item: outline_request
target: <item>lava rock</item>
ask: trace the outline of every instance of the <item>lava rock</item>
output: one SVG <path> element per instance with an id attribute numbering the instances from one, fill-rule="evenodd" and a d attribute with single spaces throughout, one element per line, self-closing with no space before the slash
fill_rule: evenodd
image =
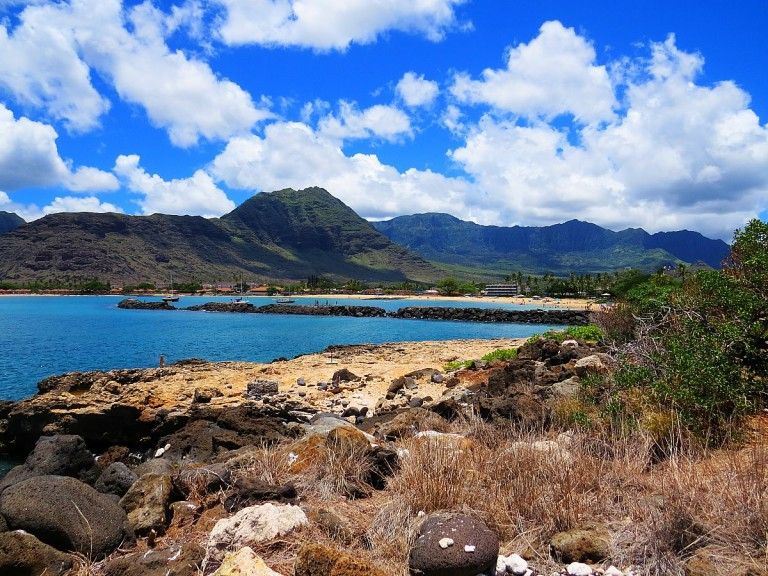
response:
<path id="1" fill-rule="evenodd" d="M 335 371 L 332 377 L 332 381 L 335 385 L 341 382 L 349 382 L 359 380 L 359 377 L 346 368 L 342 368 L 342 369 Z"/>
<path id="2" fill-rule="evenodd" d="M 52 475 L 73 477 L 89 483 L 93 482 L 98 475 L 95 458 L 87 448 L 83 439 L 76 435 L 56 435 L 52 436 L 41 436 L 23 464 L 12 469 L 0 482 L 0 493 L 8 486 L 25 479 L 38 476 Z"/>
<path id="3" fill-rule="evenodd" d="M 246 389 L 245 397 L 252 399 L 258 399 L 264 396 L 270 396 L 278 393 L 279 386 L 278 382 L 266 380 L 255 380 L 248 383 Z"/>
<path id="4" fill-rule="evenodd" d="M 410 552 L 409 561 L 409 572 L 415 576 L 475 576 L 495 567 L 499 553 L 499 537 L 479 519 L 457 513 L 438 513 L 428 516 L 420 528 L 418 536 Z M 454 542 L 453 546 L 443 548 L 438 544 L 444 537 L 450 537 Z"/>
<path id="5" fill-rule="evenodd" d="M 138 479 L 137 475 L 121 462 L 114 462 L 106 467 L 101 474 L 94 485 L 94 488 L 101 493 L 112 494 L 122 497 L 136 481 Z"/>
<path id="6" fill-rule="evenodd" d="M 61 576 L 74 566 L 74 557 L 68 554 L 63 553 L 42 542 L 32 535 L 21 531 L 0 533 L 0 574 L 7 576 Z"/>
<path id="7" fill-rule="evenodd" d="M 131 487 L 120 501 L 120 505 L 126 511 L 129 524 L 136 534 L 145 534 L 153 530 L 159 534 L 163 534 L 168 523 L 167 511 L 173 487 L 171 477 L 167 475 L 155 474 L 147 474 L 140 477 Z"/>
<path id="8" fill-rule="evenodd" d="M 187 542 L 183 544 L 176 544 L 166 549 L 142 551 L 133 553 L 107 561 L 104 567 L 104 576 L 199 576 L 200 572 L 198 567 L 204 556 L 204 549 L 199 545 L 193 542 Z"/>
<path id="9" fill-rule="evenodd" d="M 21 529 L 34 535 L 44 542 L 60 550 L 73 551 L 95 558 L 100 558 L 110 553 L 125 539 L 132 536 L 125 512 L 108 496 L 73 478 L 60 476 L 39 476 L 22 481 L 7 488 L 0 496 L 0 512 L 12 530 Z"/>

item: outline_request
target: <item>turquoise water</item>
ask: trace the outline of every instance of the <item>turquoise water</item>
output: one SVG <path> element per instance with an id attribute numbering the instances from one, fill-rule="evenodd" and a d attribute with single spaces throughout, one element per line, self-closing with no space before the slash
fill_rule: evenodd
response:
<path id="1" fill-rule="evenodd" d="M 122 310 L 115 307 L 122 297 L 98 296 L 48 297 L 43 296 L 0 297 L 0 399 L 19 399 L 36 393 L 36 382 L 48 376 L 67 372 L 157 366 L 159 355 L 164 354 L 168 362 L 194 357 L 215 361 L 233 360 L 264 361 L 319 351 L 332 344 L 372 343 L 470 338 L 507 338 L 526 337 L 554 327 L 545 325 L 499 324 L 391 319 L 164 311 Z M 466 304 L 450 301 L 354 300 L 340 298 L 326 301 L 330 304 L 372 305 L 392 310 L 411 305 L 471 306 L 518 309 L 534 307 L 491 304 Z M 215 300 L 211 297 L 182 297 L 176 306 L 187 306 Z M 274 302 L 271 297 L 246 298 L 257 306 Z M 297 299 L 297 303 L 313 304 L 315 299 Z"/>

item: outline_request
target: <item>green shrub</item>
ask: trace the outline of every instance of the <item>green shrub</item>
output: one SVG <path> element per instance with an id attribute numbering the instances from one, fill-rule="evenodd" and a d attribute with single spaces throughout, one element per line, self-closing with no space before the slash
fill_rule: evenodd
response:
<path id="1" fill-rule="evenodd" d="M 549 330 L 540 335 L 536 335 L 528 339 L 526 343 L 534 343 L 544 339 L 549 339 L 561 342 L 569 339 L 573 339 L 585 342 L 599 342 L 603 340 L 605 336 L 602 330 L 593 324 L 582 326 L 571 326 L 563 330 Z"/>
<path id="2" fill-rule="evenodd" d="M 515 359 L 517 356 L 517 349 L 498 349 L 488 353 L 481 357 L 481 361 L 489 363 L 496 361 L 507 361 Z M 452 371 L 471 367 L 475 362 L 475 360 L 457 360 L 447 363 L 444 367 L 444 371 Z"/>

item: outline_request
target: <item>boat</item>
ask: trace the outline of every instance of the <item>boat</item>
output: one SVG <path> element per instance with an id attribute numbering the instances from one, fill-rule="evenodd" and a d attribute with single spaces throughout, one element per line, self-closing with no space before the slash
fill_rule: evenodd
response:
<path id="1" fill-rule="evenodd" d="M 161 297 L 162 301 L 167 303 L 172 302 L 179 302 L 179 296 L 173 293 L 173 288 L 172 275 L 171 273 L 169 283 L 169 293 Z"/>
<path id="2" fill-rule="evenodd" d="M 295 300 L 289 297 L 279 297 L 276 299 L 276 303 L 281 304 L 288 304 L 293 303 L 296 301 Z"/>

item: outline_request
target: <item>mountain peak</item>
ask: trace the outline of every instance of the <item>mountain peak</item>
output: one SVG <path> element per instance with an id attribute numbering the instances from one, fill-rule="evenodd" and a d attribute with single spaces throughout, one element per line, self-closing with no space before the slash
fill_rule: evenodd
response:
<path id="1" fill-rule="evenodd" d="M 15 213 L 4 211 L 0 211 L 0 234 L 6 233 L 26 224 L 26 221 Z"/>

